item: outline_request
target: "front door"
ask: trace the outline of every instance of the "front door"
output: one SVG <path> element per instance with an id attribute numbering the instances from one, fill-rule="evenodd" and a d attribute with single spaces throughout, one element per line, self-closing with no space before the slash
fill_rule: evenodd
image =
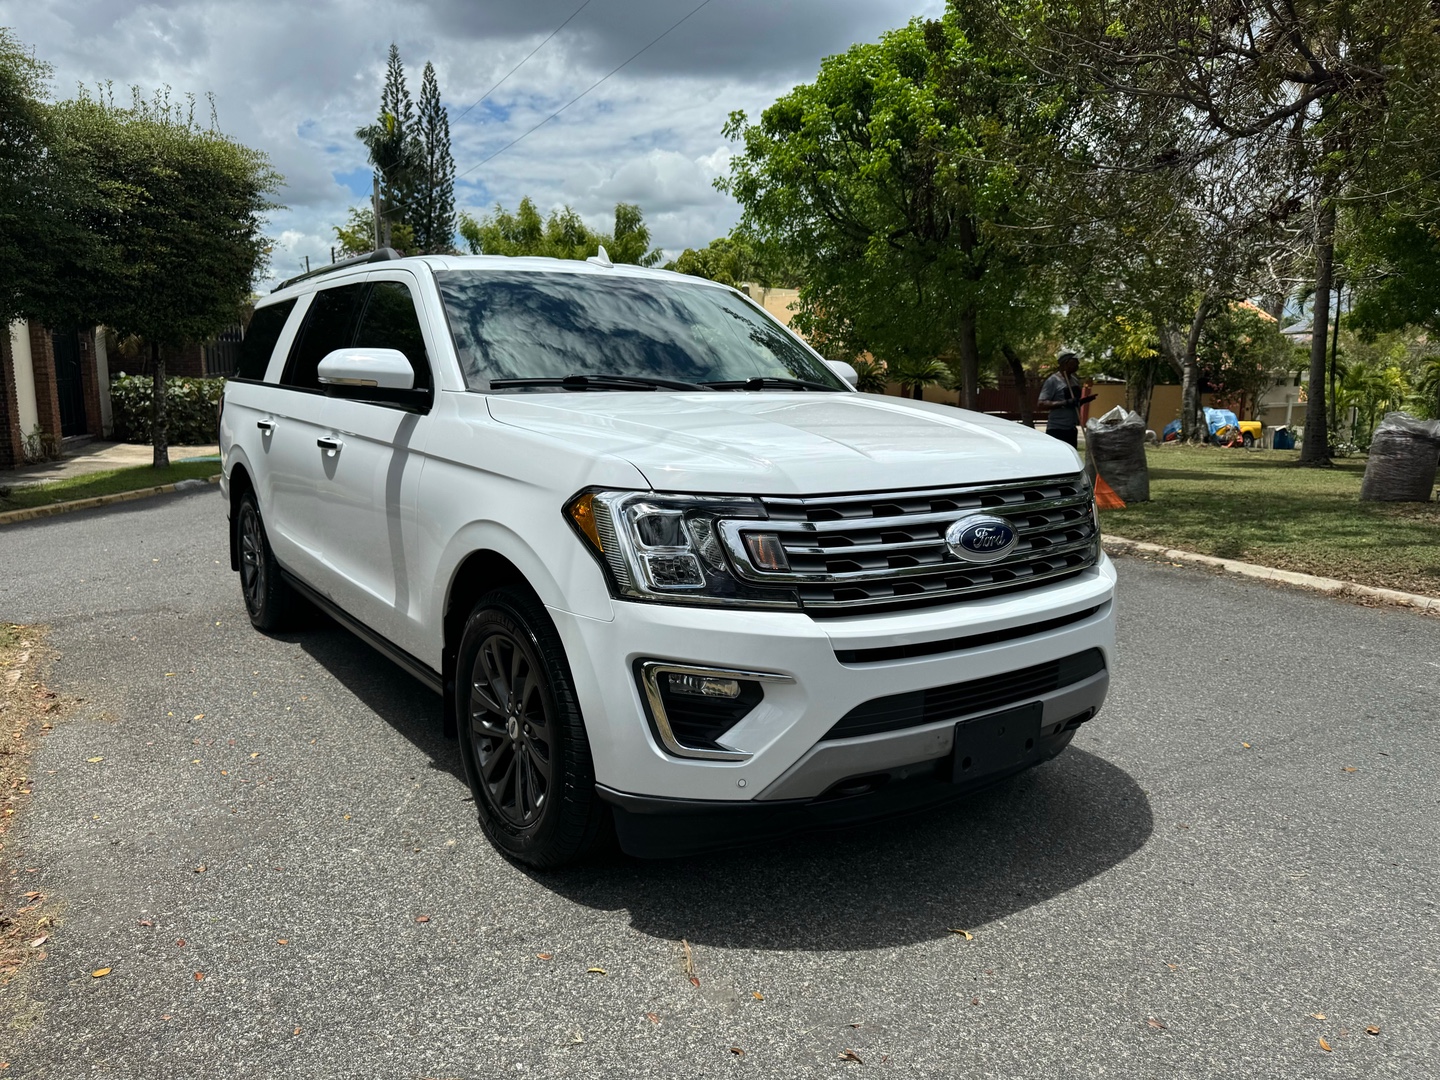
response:
<path id="1" fill-rule="evenodd" d="M 52 332 L 52 341 L 57 390 L 59 401 L 62 437 L 66 437 L 87 434 L 88 428 L 86 416 L 81 353 L 77 332 L 73 329 Z"/>

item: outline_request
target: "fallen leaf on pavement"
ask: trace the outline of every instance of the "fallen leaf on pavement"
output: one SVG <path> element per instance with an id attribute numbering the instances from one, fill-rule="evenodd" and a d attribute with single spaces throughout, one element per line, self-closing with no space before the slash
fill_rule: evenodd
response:
<path id="1" fill-rule="evenodd" d="M 657 1024 L 660 1022 L 660 1018 L 658 1014 L 651 1012 L 647 1012 L 644 1017 L 653 1024 Z"/>
<path id="2" fill-rule="evenodd" d="M 109 967 L 103 967 L 92 971 L 92 978 L 101 978 L 109 975 L 112 969 Z"/>
<path id="3" fill-rule="evenodd" d="M 95 757 L 91 757 L 86 760 L 90 763 L 101 763 L 104 759 L 100 755 Z"/>
<path id="4" fill-rule="evenodd" d="M 277 939 L 277 943 L 281 945 L 289 945 L 289 939 Z"/>
<path id="5" fill-rule="evenodd" d="M 592 966 L 587 969 L 587 973 L 603 975 L 607 974 L 606 970 L 600 967 Z"/>
<path id="6" fill-rule="evenodd" d="M 1308 1014 L 1312 1017 L 1311 1018 L 1322 1021 L 1326 1019 L 1326 1014 L 1317 1012 L 1317 1013 Z"/>
<path id="7" fill-rule="evenodd" d="M 863 1064 L 863 1060 L 851 1049 L 846 1048 L 839 1056 L 839 1060 L 852 1061 L 858 1063 Z"/>
<path id="8" fill-rule="evenodd" d="M 979 997 L 972 997 L 970 1004 L 973 1006 L 977 1006 L 981 1003 Z"/>
<path id="9" fill-rule="evenodd" d="M 193 976 L 195 981 L 203 981 L 205 977 L 205 973 L 202 971 L 195 971 Z"/>
<path id="10" fill-rule="evenodd" d="M 1165 1030 L 1167 1025 L 1155 1018 L 1151 1018 L 1147 1020 L 1147 1025 L 1154 1030 Z"/>
<path id="11" fill-rule="evenodd" d="M 1332 1048 L 1324 1038 L 1322 1036 L 1317 1040 L 1321 1049 L 1328 1053 L 1332 1052 Z"/>
<path id="12" fill-rule="evenodd" d="M 553 957 L 553 953 L 545 952 L 543 953 L 537 953 L 536 958 L 543 961 L 550 961 Z"/>
<path id="13" fill-rule="evenodd" d="M 1357 768 L 1353 766 L 1344 766 L 1342 771 L 1349 773 L 1353 773 L 1357 771 Z"/>
<path id="14" fill-rule="evenodd" d="M 297 1036 L 301 1033 L 302 1029 L 301 1027 L 294 1027 L 292 1034 Z"/>
<path id="15" fill-rule="evenodd" d="M 1380 1034 L 1381 1029 L 1377 1026 L 1368 1026 L 1365 1030 L 1366 1034 L 1374 1036 Z"/>
<path id="16" fill-rule="evenodd" d="M 745 1052 L 743 1049 L 737 1046 L 731 1046 L 729 1049 L 732 1054 L 738 1056 L 743 1056 Z"/>
<path id="17" fill-rule="evenodd" d="M 1251 744 L 1247 742 L 1241 742 L 1242 747 L 1247 749 L 1251 748 Z"/>
<path id="18" fill-rule="evenodd" d="M 203 864 L 194 868 L 194 873 L 204 873 L 208 869 L 207 865 Z"/>
<path id="19" fill-rule="evenodd" d="M 38 937 L 29 942 L 29 947 L 33 948 L 37 948 L 45 944 L 48 939 L 48 934 L 45 934 Z"/>
<path id="20" fill-rule="evenodd" d="M 752 991 L 752 996 L 755 1000 L 760 1001 L 765 1001 L 764 996 L 760 992 L 756 991 Z"/>
<path id="21" fill-rule="evenodd" d="M 961 936 L 966 940 L 969 941 L 974 939 L 974 935 L 967 930 L 954 928 L 948 928 L 951 933 Z"/>
<path id="22" fill-rule="evenodd" d="M 31 891 L 27 891 L 24 895 L 27 900 L 35 900 L 42 896 L 42 892 L 33 890 Z"/>
<path id="23" fill-rule="evenodd" d="M 431 917 L 427 915 L 418 915 L 415 919 L 415 923 L 421 924 L 428 923 L 431 919 Z"/>
<path id="24" fill-rule="evenodd" d="M 153 920 L 143 919 L 138 921 L 138 926 L 150 928 L 154 926 Z"/>

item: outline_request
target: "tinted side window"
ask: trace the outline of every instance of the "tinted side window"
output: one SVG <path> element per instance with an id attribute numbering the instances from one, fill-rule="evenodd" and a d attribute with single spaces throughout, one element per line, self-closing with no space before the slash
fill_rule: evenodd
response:
<path id="1" fill-rule="evenodd" d="M 296 301 L 292 299 L 260 308 L 254 312 L 241 343 L 235 377 L 242 379 L 263 380 L 274 349 Z"/>
<path id="2" fill-rule="evenodd" d="M 320 388 L 317 372 L 319 362 L 333 350 L 350 346 L 353 330 L 355 308 L 366 287 L 362 282 L 319 291 L 313 299 L 290 355 L 282 381 L 283 386 L 316 390 Z"/>
<path id="3" fill-rule="evenodd" d="M 432 385 L 423 336 L 410 289 L 402 283 L 393 281 L 374 282 L 353 344 L 357 347 L 384 348 L 395 349 L 405 354 L 414 371 L 414 388 L 429 390 Z"/>

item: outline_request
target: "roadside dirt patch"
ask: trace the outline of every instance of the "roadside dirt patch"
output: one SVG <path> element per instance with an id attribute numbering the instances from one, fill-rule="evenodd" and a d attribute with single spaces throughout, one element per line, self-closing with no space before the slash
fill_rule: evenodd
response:
<path id="1" fill-rule="evenodd" d="M 44 960 L 49 935 L 56 929 L 59 905 L 38 891 L 30 881 L 37 868 L 24 861 L 13 842 L 17 823 L 23 816 L 31 797 L 31 751 L 66 711 L 61 699 L 44 685 L 43 676 L 52 656 L 44 645 L 44 628 L 0 623 L 0 988 L 6 987 L 26 965 Z"/>

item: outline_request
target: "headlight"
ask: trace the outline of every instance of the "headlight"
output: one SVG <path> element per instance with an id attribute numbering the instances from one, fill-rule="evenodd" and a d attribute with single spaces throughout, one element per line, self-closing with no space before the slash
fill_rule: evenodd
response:
<path id="1" fill-rule="evenodd" d="M 758 500 L 742 497 L 674 495 L 645 492 L 589 491 L 577 495 L 564 508 L 565 516 L 600 561 L 617 597 L 676 603 L 797 608 L 799 599 L 792 588 L 759 588 L 739 580 L 728 561 L 718 528 L 722 519 L 764 519 L 766 515 Z"/>

